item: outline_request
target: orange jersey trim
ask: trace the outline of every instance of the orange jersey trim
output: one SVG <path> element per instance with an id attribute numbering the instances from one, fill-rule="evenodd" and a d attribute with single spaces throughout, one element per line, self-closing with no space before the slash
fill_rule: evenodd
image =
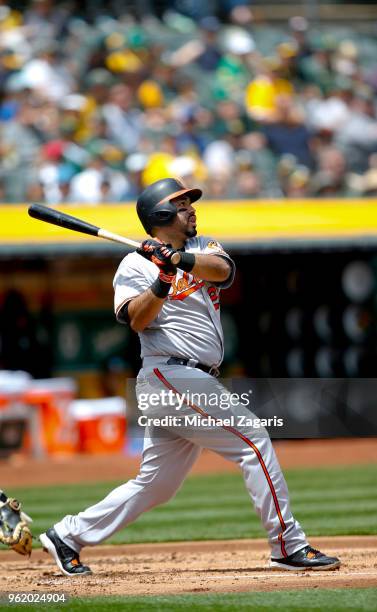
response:
<path id="1" fill-rule="evenodd" d="M 170 300 L 183 300 L 190 295 L 198 290 L 204 286 L 204 281 L 202 281 L 197 284 L 192 286 L 185 290 L 181 292 L 171 296 L 168 296 Z"/>

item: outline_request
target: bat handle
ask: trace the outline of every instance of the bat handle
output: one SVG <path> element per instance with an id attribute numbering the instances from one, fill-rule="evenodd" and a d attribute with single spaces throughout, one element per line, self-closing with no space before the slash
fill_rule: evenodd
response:
<path id="1" fill-rule="evenodd" d="M 177 252 L 173 254 L 171 258 L 171 261 L 174 265 L 178 265 L 181 259 L 180 254 Z"/>

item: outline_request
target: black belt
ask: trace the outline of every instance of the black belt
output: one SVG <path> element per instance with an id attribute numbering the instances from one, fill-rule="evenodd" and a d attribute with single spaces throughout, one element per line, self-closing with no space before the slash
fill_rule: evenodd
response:
<path id="1" fill-rule="evenodd" d="M 174 357 L 170 357 L 168 361 L 167 360 L 167 365 L 179 365 L 193 367 L 200 369 L 205 372 L 213 376 L 218 377 L 219 375 L 219 371 L 217 367 L 213 366 L 207 366 L 203 364 L 199 363 L 192 365 L 188 362 L 192 361 L 189 359 Z"/>

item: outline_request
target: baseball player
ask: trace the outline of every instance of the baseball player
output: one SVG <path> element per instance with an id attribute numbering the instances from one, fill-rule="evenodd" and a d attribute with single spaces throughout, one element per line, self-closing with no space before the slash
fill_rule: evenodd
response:
<path id="1" fill-rule="evenodd" d="M 292 515 L 286 483 L 267 432 L 250 424 L 238 426 L 239 415 L 255 416 L 238 400 L 224 412 L 222 402 L 230 393 L 217 379 L 218 369 L 223 358 L 223 336 L 220 319 L 219 291 L 230 286 L 235 274 L 234 262 L 215 239 L 197 236 L 194 202 L 202 196 L 201 189 L 188 189 L 177 179 L 167 178 L 156 182 L 146 188 L 137 200 L 137 211 L 144 228 L 151 238 L 144 241 L 138 250 L 127 255 L 120 264 L 114 279 L 116 317 L 139 334 L 143 364 L 138 376 L 136 391 L 138 400 L 146 402 L 148 409 L 143 405 L 143 419 L 147 419 L 141 467 L 137 477 L 111 491 L 106 498 L 76 515 L 68 515 L 39 537 L 45 550 L 52 555 L 63 574 L 70 576 L 89 574 L 91 570 L 81 563 L 79 556 L 82 548 L 100 543 L 136 519 L 141 513 L 169 500 L 176 492 L 204 446 L 239 464 L 249 494 L 267 533 L 271 551 L 270 567 L 291 570 L 326 570 L 339 568 L 340 561 L 311 548 L 300 525 Z M 170 418 L 163 427 L 158 427 L 164 416 Z M 206 425 L 193 421 L 194 417 L 203 420 Z M 177 252 L 179 256 L 179 264 L 173 265 Z"/>

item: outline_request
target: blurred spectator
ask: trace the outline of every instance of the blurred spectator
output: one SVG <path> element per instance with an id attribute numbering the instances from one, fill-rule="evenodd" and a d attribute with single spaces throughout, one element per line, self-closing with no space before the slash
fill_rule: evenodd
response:
<path id="1" fill-rule="evenodd" d="M 72 202 L 82 202 L 94 204 L 109 201 L 119 201 L 122 197 L 127 187 L 127 182 L 123 174 L 109 169 L 106 166 L 103 159 L 99 156 L 92 157 L 83 171 L 74 176 L 71 183 L 71 188 L 69 194 L 69 200 Z"/>
<path id="2" fill-rule="evenodd" d="M 210 72 L 216 70 L 222 55 L 222 54 L 217 42 L 217 36 L 220 29 L 221 25 L 217 18 L 213 16 L 205 16 L 198 22 L 200 38 L 189 41 L 170 56 L 170 63 L 177 67 L 181 67 L 193 62 L 196 62 L 201 69 Z"/>
<path id="3" fill-rule="evenodd" d="M 197 128 L 198 126 L 196 118 L 195 111 L 191 111 L 181 122 L 181 128 L 176 137 L 176 149 L 177 153 L 182 154 L 189 152 L 193 152 L 202 155 L 206 145 L 206 140 Z"/>
<path id="4" fill-rule="evenodd" d="M 341 131 L 349 119 L 350 115 L 350 110 L 348 104 L 348 89 L 337 88 L 331 89 L 325 97 L 318 88 L 314 89 L 312 86 L 310 98 L 306 101 L 307 119 L 308 124 L 314 131 L 319 132 L 326 130 L 332 133 Z"/>
<path id="5" fill-rule="evenodd" d="M 0 164 L 0 175 L 3 179 L 5 187 L 6 196 L 9 201 L 23 201 L 25 197 L 28 185 L 32 180 L 34 173 L 33 162 L 39 149 L 40 141 L 37 135 L 34 127 L 36 122 L 32 109 L 26 104 L 22 104 L 17 108 L 17 112 L 11 120 L 0 124 L 0 151 L 1 155 Z"/>
<path id="6" fill-rule="evenodd" d="M 236 176 L 236 190 L 235 197 L 240 198 L 252 199 L 260 196 L 262 191 L 262 186 L 260 177 L 255 171 L 249 170 L 241 170 Z"/>
<path id="7" fill-rule="evenodd" d="M 278 99 L 282 96 L 293 96 L 294 92 L 293 84 L 281 76 L 280 72 L 282 65 L 277 58 L 265 58 L 262 63 L 259 73 L 249 84 L 246 90 L 245 104 L 250 116 L 254 119 L 261 122 L 276 121 L 278 117 Z"/>
<path id="8" fill-rule="evenodd" d="M 356 76 L 359 70 L 358 57 L 358 48 L 352 40 L 343 40 L 338 46 L 332 60 L 332 66 L 334 71 L 340 75 L 347 78 L 351 78 Z"/>
<path id="9" fill-rule="evenodd" d="M 226 139 L 232 134 L 243 135 L 251 128 L 253 124 L 248 118 L 242 107 L 235 101 L 228 99 L 218 101 L 216 109 L 216 121 L 212 128 L 212 134 L 216 134 L 220 138 Z"/>
<path id="10" fill-rule="evenodd" d="M 350 185 L 357 195 L 361 195 L 371 197 L 377 195 L 377 153 L 375 153 L 370 156 L 369 161 L 369 167 L 366 173 L 362 175 L 354 174 L 350 174 Z"/>
<path id="11" fill-rule="evenodd" d="M 209 144 L 204 151 L 203 160 L 210 174 L 214 174 L 220 170 L 222 173 L 230 178 L 233 174 L 235 162 L 234 153 L 234 149 L 228 142 L 219 140 L 218 141 L 214 141 Z"/>
<path id="12" fill-rule="evenodd" d="M 312 53 L 308 54 L 301 58 L 299 66 L 300 73 L 304 81 L 317 85 L 323 93 L 327 93 L 333 86 L 334 80 L 334 75 L 331 64 L 332 54 L 334 50 L 334 40 L 323 35 L 319 35 L 313 40 Z"/>
<path id="13" fill-rule="evenodd" d="M 64 32 L 67 21 L 70 16 L 66 6 L 57 6 L 53 0 L 31 0 L 29 8 L 25 11 L 24 22 L 30 37 L 53 41 L 57 41 Z"/>
<path id="14" fill-rule="evenodd" d="M 327 197 L 336 195 L 341 196 L 345 196 L 350 195 L 347 180 L 347 166 L 345 157 L 340 150 L 332 146 L 320 150 L 318 157 L 318 171 L 314 174 L 312 187 L 314 195 L 319 195 L 323 197 Z"/>
<path id="15" fill-rule="evenodd" d="M 27 185 L 26 194 L 26 200 L 32 202 L 43 203 L 45 200 L 44 192 L 42 184 L 39 182 L 33 182 L 35 183 L 30 183 Z"/>
<path id="16" fill-rule="evenodd" d="M 294 155 L 299 162 L 308 167 L 312 167 L 313 162 L 310 147 L 310 143 L 311 133 L 304 123 L 305 117 L 302 111 L 294 103 L 291 97 L 287 96 L 280 96 L 276 101 L 276 113 L 274 121 L 263 126 L 263 132 L 272 151 L 279 156 L 288 153 Z"/>
<path id="17" fill-rule="evenodd" d="M 301 16 L 294 16 L 290 18 L 289 23 L 290 31 L 295 49 L 295 61 L 297 66 L 298 76 L 303 76 L 300 72 L 300 62 L 303 58 L 310 57 L 313 51 L 310 43 L 308 39 L 308 32 L 309 24 L 305 17 Z"/>
<path id="18" fill-rule="evenodd" d="M 141 114 L 135 107 L 131 90 L 126 84 L 118 84 L 113 86 L 110 90 L 108 101 L 103 107 L 103 116 L 107 126 L 107 131 L 109 138 L 119 144 L 124 151 L 128 153 L 132 153 L 137 149 L 142 131 Z"/>
<path id="19" fill-rule="evenodd" d="M 294 155 L 288 154 L 283 154 L 280 159 L 277 166 L 277 171 L 279 182 L 282 192 L 282 194 L 287 195 L 289 187 L 290 178 L 296 170 L 297 166 L 297 160 Z"/>
<path id="20" fill-rule="evenodd" d="M 137 199 L 138 196 L 143 189 L 142 175 L 147 163 L 147 156 L 142 153 L 133 153 L 126 158 L 125 167 L 128 182 L 126 189 L 122 196 L 122 200 Z"/>
<path id="21" fill-rule="evenodd" d="M 220 168 L 218 171 L 209 175 L 206 184 L 206 198 L 211 200 L 212 199 L 224 199 L 228 199 L 232 195 L 232 190 L 233 186 L 229 176 L 226 172 L 222 172 Z"/>
<path id="22" fill-rule="evenodd" d="M 58 50 L 58 43 L 54 41 L 44 45 L 38 52 L 35 57 L 26 62 L 21 71 L 20 76 L 23 80 L 24 86 L 38 94 L 43 98 L 57 101 L 62 97 L 72 91 L 74 84 L 72 76 L 60 60 Z"/>
<path id="23" fill-rule="evenodd" d="M 3 181 L 0 180 L 0 203 L 5 203 L 7 202 L 5 185 Z"/>
<path id="24" fill-rule="evenodd" d="M 365 168 L 368 162 L 368 158 L 371 153 L 377 152 L 377 121 L 375 107 L 373 98 L 367 90 L 364 94 L 361 92 L 356 94 L 350 102 L 348 119 L 336 136 L 335 142 L 345 153 L 348 160 L 349 166 L 352 170 L 361 171 Z"/>
<path id="25" fill-rule="evenodd" d="M 289 198 L 305 198 L 311 195 L 310 184 L 310 174 L 309 170 L 306 166 L 302 166 L 298 165 L 288 177 L 286 182 L 284 191 L 284 195 Z"/>

